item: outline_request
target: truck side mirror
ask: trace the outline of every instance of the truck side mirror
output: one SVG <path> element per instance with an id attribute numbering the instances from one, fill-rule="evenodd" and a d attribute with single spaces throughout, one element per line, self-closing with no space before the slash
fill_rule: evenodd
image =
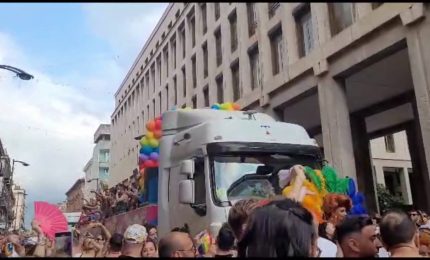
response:
<path id="1" fill-rule="evenodd" d="M 183 180 L 179 182 L 179 202 L 183 204 L 194 204 L 195 200 L 194 195 L 194 181 L 192 180 Z"/>
<path id="2" fill-rule="evenodd" d="M 191 179 L 193 176 L 195 171 L 194 166 L 194 160 L 183 160 L 181 166 L 181 174 L 188 175 Z"/>

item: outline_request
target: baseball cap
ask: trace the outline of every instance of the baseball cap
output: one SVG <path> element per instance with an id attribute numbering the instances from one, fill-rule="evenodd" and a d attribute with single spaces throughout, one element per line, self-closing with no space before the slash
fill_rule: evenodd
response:
<path id="1" fill-rule="evenodd" d="M 136 243 L 134 244 L 140 243 L 144 243 L 144 241 L 146 241 L 148 235 L 145 227 L 141 225 L 137 224 L 133 224 L 128 227 L 124 233 L 124 238 L 126 242 L 131 243 Z"/>

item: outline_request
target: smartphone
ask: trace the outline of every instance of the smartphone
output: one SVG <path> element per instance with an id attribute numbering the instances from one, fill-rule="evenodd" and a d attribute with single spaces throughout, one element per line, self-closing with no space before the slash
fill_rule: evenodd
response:
<path id="1" fill-rule="evenodd" d="M 55 234 L 55 244 L 56 256 L 61 257 L 72 257 L 72 233 L 69 231 L 65 232 L 60 232 Z"/>
<path id="2" fill-rule="evenodd" d="M 11 256 L 13 254 L 14 248 L 13 243 L 7 243 L 6 246 L 5 251 L 5 255 L 7 256 Z"/>

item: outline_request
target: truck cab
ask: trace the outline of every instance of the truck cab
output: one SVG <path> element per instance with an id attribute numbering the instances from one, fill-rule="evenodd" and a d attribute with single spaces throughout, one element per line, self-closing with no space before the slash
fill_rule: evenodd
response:
<path id="1" fill-rule="evenodd" d="M 305 129 L 298 125 L 282 122 L 278 122 L 266 114 L 250 111 L 230 111 L 206 109 L 197 109 L 193 110 L 181 110 L 165 112 L 162 117 L 163 125 L 163 135 L 161 139 L 158 178 L 158 229 L 161 237 L 173 228 L 182 226 L 187 223 L 193 236 L 208 227 L 214 238 L 223 222 L 227 221 L 229 209 L 238 200 L 249 198 L 267 198 L 282 193 L 278 183 L 278 174 L 280 170 L 287 169 L 296 164 L 300 164 L 318 168 L 322 167 L 322 159 L 320 150 L 314 139 L 310 138 Z"/>

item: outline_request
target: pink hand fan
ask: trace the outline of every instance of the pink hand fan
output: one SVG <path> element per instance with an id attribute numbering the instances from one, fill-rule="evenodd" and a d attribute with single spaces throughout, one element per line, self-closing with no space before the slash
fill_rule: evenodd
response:
<path id="1" fill-rule="evenodd" d="M 46 202 L 42 202 L 38 201 L 39 202 L 34 202 L 35 213 L 34 218 L 39 224 L 42 230 L 48 238 L 53 239 L 55 238 L 55 233 L 68 231 L 68 224 L 66 219 L 64 215 L 56 205 L 50 204 Z"/>

